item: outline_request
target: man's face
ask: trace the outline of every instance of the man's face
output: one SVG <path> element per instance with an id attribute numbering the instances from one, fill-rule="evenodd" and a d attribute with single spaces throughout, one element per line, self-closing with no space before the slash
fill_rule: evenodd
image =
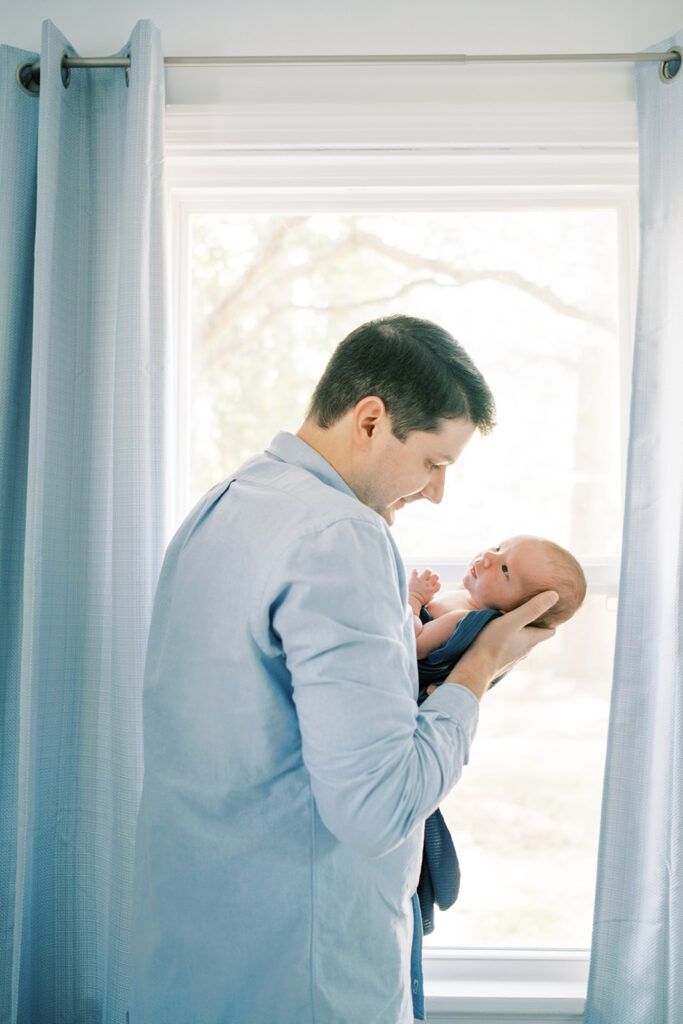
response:
<path id="1" fill-rule="evenodd" d="M 475 427 L 469 420 L 443 420 L 437 431 L 414 431 L 401 443 L 389 429 L 381 436 L 373 454 L 372 473 L 368 477 L 365 495 L 357 494 L 361 499 L 381 514 L 391 526 L 396 512 L 407 503 L 423 498 L 439 504 L 443 496 L 446 469 L 456 461 L 475 432 Z"/>
<path id="2" fill-rule="evenodd" d="M 505 612 L 517 607 L 530 595 L 545 587 L 544 580 L 552 579 L 552 567 L 543 544 L 536 538 L 518 535 L 477 554 L 470 564 L 462 582 L 463 587 L 467 590 L 474 605 L 479 608 L 495 608 Z"/>

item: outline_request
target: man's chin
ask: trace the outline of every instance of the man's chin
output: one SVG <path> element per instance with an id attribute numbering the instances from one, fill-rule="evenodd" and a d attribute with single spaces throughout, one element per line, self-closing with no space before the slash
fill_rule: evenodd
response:
<path id="1" fill-rule="evenodd" d="M 400 498 L 389 506 L 384 509 L 381 513 L 389 525 L 392 526 L 395 519 L 396 512 L 403 508 L 406 503 L 406 498 Z"/>
<path id="2" fill-rule="evenodd" d="M 396 512 L 400 510 L 409 504 L 420 499 L 422 495 L 418 493 L 418 494 L 406 496 L 398 499 L 380 513 L 391 526 L 394 521 Z"/>

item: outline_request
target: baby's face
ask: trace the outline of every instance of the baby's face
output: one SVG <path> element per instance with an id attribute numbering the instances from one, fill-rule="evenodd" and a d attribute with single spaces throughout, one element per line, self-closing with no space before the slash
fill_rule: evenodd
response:
<path id="1" fill-rule="evenodd" d="M 494 608 L 504 611 L 509 611 L 523 603 L 528 596 L 544 586 L 542 581 L 551 577 L 549 560 L 543 544 L 536 537 L 518 536 L 509 539 L 476 555 L 463 578 L 462 584 L 469 594 L 473 604 L 478 608 Z"/>

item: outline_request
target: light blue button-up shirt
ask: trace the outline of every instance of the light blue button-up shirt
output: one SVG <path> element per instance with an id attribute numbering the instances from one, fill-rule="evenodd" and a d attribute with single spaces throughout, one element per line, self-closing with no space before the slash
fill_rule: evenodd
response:
<path id="1" fill-rule="evenodd" d="M 384 519 L 360 502 L 324 458 L 295 436 L 282 433 L 269 448 L 207 494 L 186 519 L 168 549 L 158 587 L 149 642 L 144 694 L 145 775 L 138 824 L 130 1023 L 137 1024 L 400 1024 L 413 1020 L 410 988 L 411 900 L 419 877 L 424 821 L 460 776 L 476 726 L 479 705 L 469 689 L 443 685 L 418 709 L 414 637 L 403 566 Z"/>

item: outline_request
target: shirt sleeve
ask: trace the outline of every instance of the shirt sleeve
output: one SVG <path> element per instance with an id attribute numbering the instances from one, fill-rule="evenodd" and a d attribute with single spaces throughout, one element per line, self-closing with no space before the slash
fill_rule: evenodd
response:
<path id="1" fill-rule="evenodd" d="M 324 824 L 339 840 L 370 856 L 381 856 L 399 845 L 435 808 L 461 775 L 477 725 L 478 701 L 468 689 L 457 685 L 443 686 L 418 709 L 415 698 L 414 652 L 406 642 L 407 605 L 401 592 L 395 553 L 382 527 L 363 520 L 344 520 L 305 536 L 286 551 L 271 576 L 270 612 L 272 633 L 286 660 L 301 732 L 303 761 L 310 775 L 314 799 Z"/>

